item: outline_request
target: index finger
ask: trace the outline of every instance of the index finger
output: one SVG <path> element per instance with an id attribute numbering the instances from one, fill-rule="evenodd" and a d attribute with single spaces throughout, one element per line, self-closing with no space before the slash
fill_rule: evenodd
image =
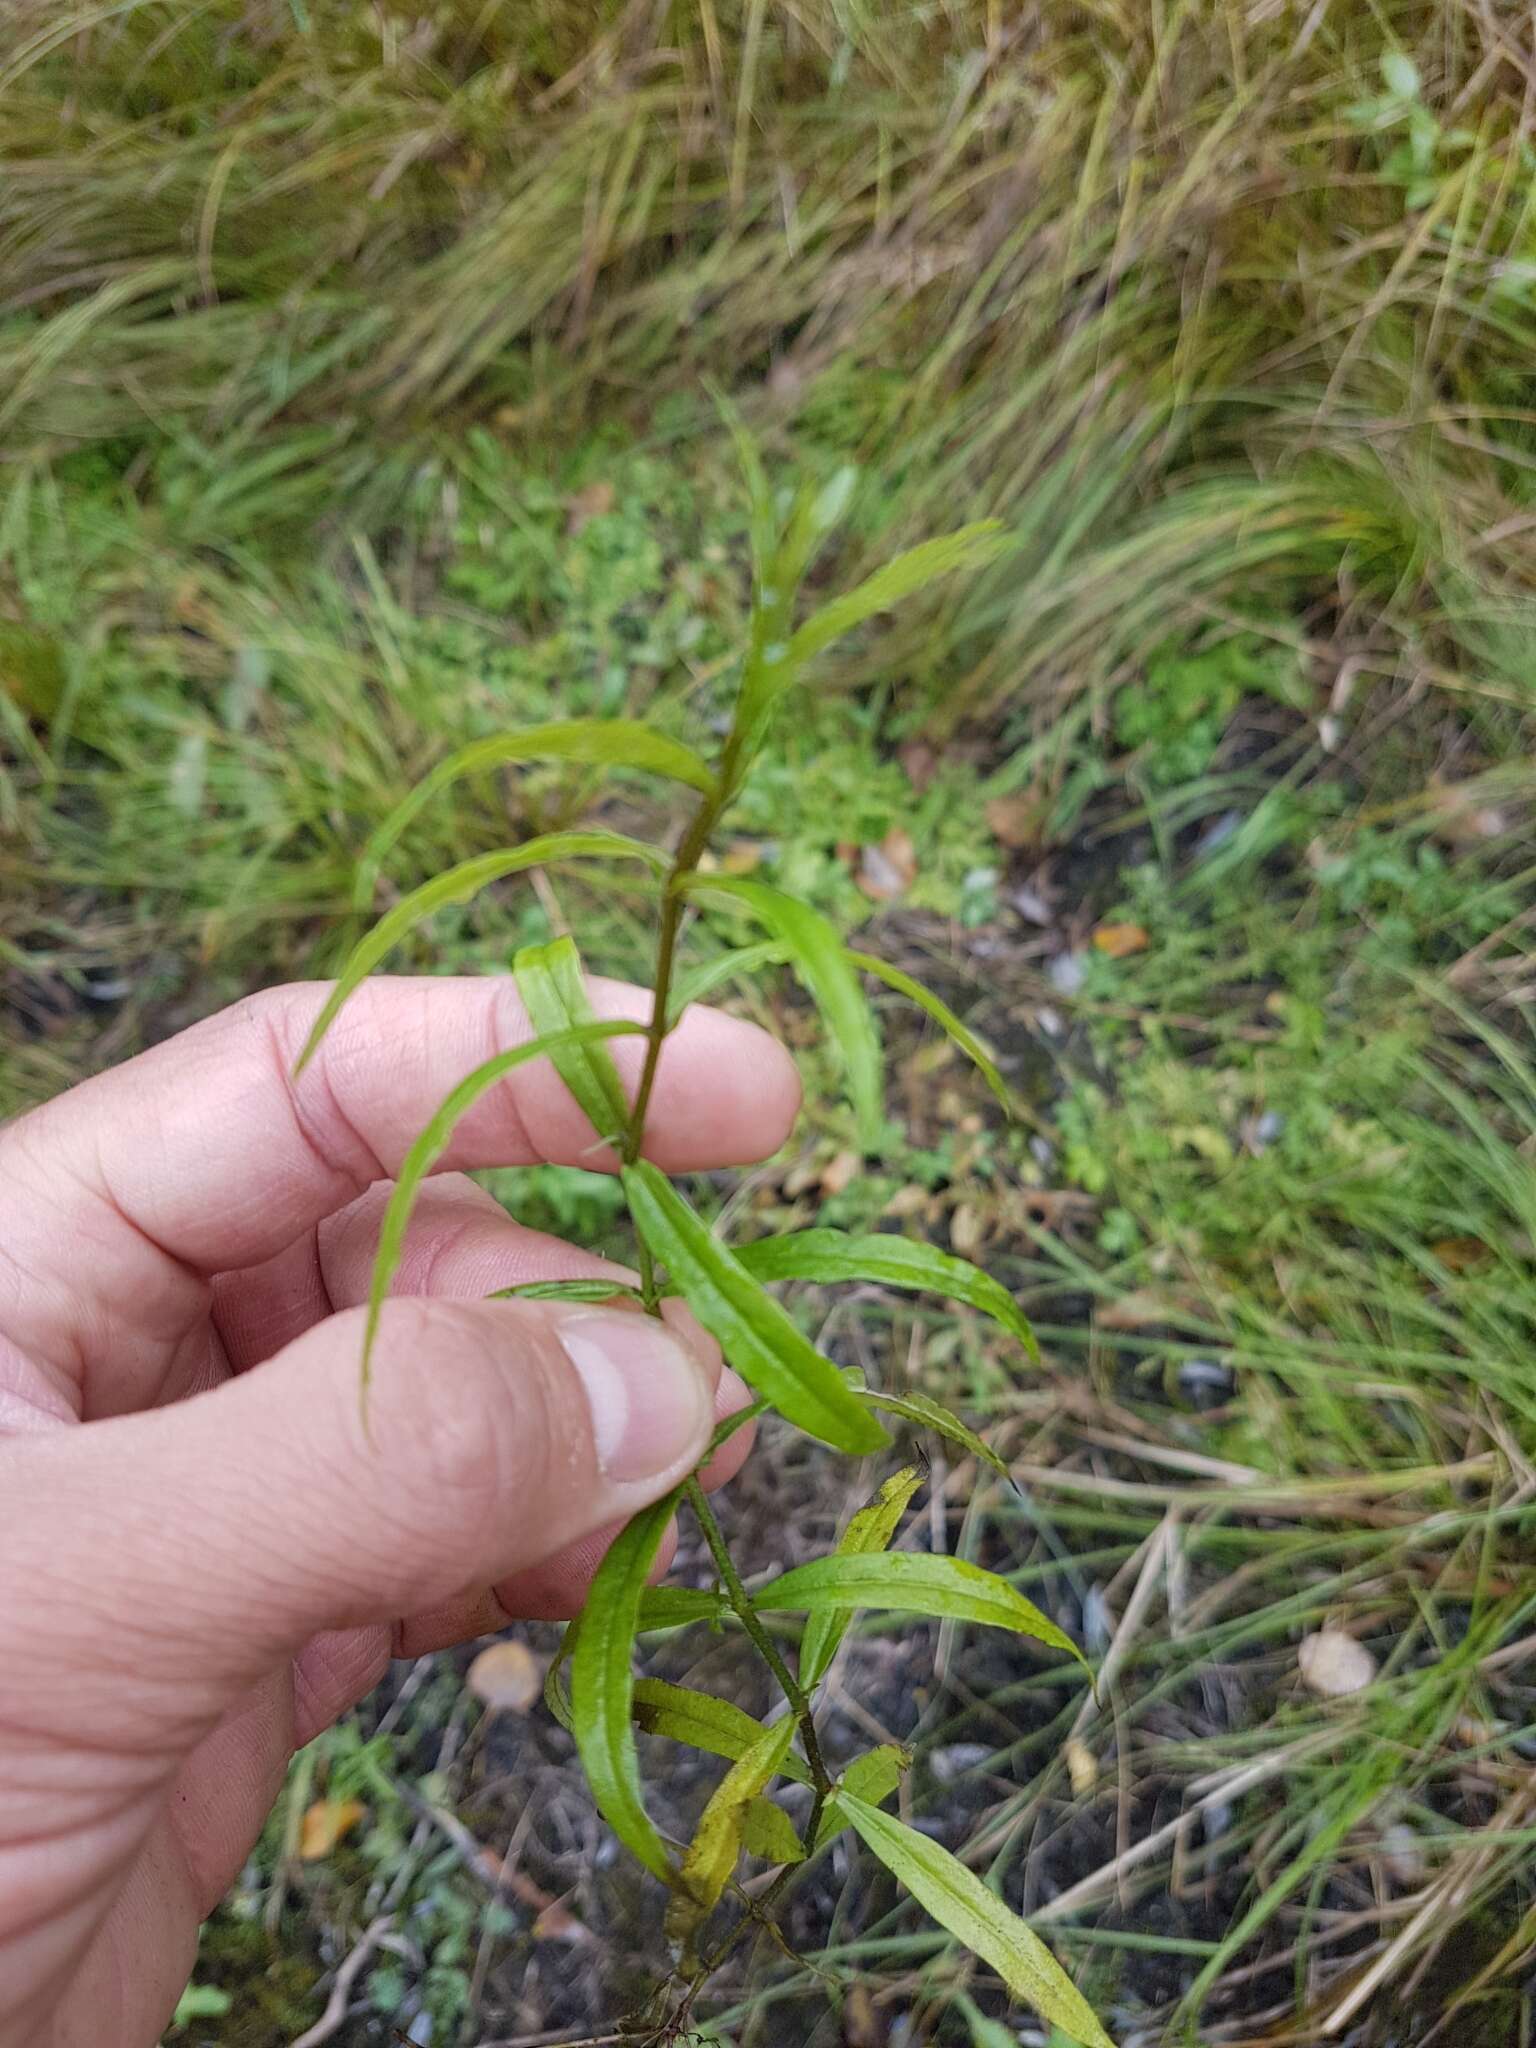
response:
<path id="1" fill-rule="evenodd" d="M 120 1067 L 83 1084 L 0 1132 L 0 1249 L 36 1282 L 32 1295 L 93 1293 L 122 1313 L 149 1309 L 141 1290 L 170 1278 L 150 1262 L 171 1260 L 184 1279 L 265 1261 L 380 1178 L 392 1177 L 411 1142 L 451 1088 L 482 1061 L 530 1040 L 533 1028 L 509 978 L 378 978 L 359 989 L 298 1079 L 293 1065 L 329 989 L 327 984 L 292 985 L 256 995 Z M 798 1106 L 799 1082 L 787 1053 L 759 1028 L 718 1011 L 691 1007 L 665 1042 L 647 1121 L 645 1154 L 668 1171 L 705 1169 L 759 1160 L 783 1142 Z M 551 1162 L 607 1168 L 614 1163 L 548 1061 L 515 1069 L 464 1118 L 439 1170 Z M 599 1017 L 649 1021 L 651 994 L 631 985 L 592 978 L 588 993 Z M 643 1038 L 623 1035 L 607 1043 L 632 1096 L 644 1054 Z M 27 1345 L 0 1288 L 0 1326 Z"/>

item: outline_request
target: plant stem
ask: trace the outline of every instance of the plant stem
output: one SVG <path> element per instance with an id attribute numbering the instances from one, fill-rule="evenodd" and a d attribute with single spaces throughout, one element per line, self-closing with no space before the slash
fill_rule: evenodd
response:
<path id="1" fill-rule="evenodd" d="M 696 1477 L 691 1477 L 684 1483 L 684 1493 L 697 1519 L 731 1607 L 783 1691 L 795 1715 L 820 1808 L 833 1787 L 820 1752 L 810 1702 L 762 1624 L 739 1577 L 706 1496 Z"/>

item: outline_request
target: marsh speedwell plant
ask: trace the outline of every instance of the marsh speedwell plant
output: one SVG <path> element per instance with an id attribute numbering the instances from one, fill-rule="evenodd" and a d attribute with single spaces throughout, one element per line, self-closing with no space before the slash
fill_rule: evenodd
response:
<path id="1" fill-rule="evenodd" d="M 964 1422 L 926 1397 L 871 1388 L 817 1353 L 764 1284 L 866 1282 L 943 1294 L 995 1319 L 1033 1356 L 1034 1336 L 1008 1291 L 971 1263 L 916 1240 L 815 1227 L 730 1249 L 643 1153 L 646 1117 L 663 1043 L 687 1003 L 722 979 L 787 961 L 815 1000 L 840 1057 L 864 1144 L 876 1143 L 882 1112 L 881 1053 L 865 979 L 886 984 L 921 1007 L 975 1063 L 1006 1106 L 1009 1093 L 981 1043 L 939 1000 L 890 963 L 850 949 L 824 915 L 762 881 L 707 871 L 704 857 L 767 739 L 774 714 L 811 661 L 844 633 L 943 575 L 978 563 L 1001 545 L 994 524 L 974 525 L 915 547 L 796 624 L 804 574 L 851 498 L 852 472 L 786 497 L 771 492 L 757 450 L 737 427 L 750 500 L 754 598 L 732 718 L 716 759 L 624 718 L 554 722 L 469 744 L 429 773 L 370 839 L 357 883 L 365 907 L 407 821 L 460 780 L 506 763 L 554 758 L 651 771 L 695 792 L 694 808 L 674 853 L 607 831 L 557 831 L 467 860 L 403 897 L 352 952 L 303 1054 L 306 1061 L 358 984 L 424 917 L 509 875 L 566 861 L 636 862 L 654 887 L 657 936 L 650 1024 L 595 1020 L 576 949 L 567 937 L 519 951 L 513 970 L 537 1036 L 466 1074 L 410 1148 L 386 1211 L 372 1283 L 362 1366 L 364 1398 L 373 1340 L 417 1194 L 461 1117 L 518 1064 L 549 1058 L 601 1141 L 615 1148 L 639 1245 L 637 1288 L 590 1280 L 530 1284 L 506 1293 L 585 1301 L 629 1293 L 647 1313 L 680 1295 L 757 1398 L 716 1430 L 711 1452 L 749 1419 L 770 1409 L 832 1450 L 862 1458 L 889 1448 L 882 1412 L 947 1437 L 1001 1472 L 1002 1461 Z M 616 1836 L 668 1891 L 672 1970 L 633 2027 L 637 2040 L 678 2041 L 691 2033 L 701 1989 L 746 1933 L 767 1921 L 794 1868 L 850 1828 L 936 1920 L 996 1971 L 1010 1991 L 1084 2048 L 1111 2048 L 1106 2033 L 1051 1953 L 962 1860 L 884 1810 L 911 1759 L 894 1745 L 875 1746 L 833 1777 L 818 1741 L 815 1697 L 856 1609 L 903 1612 L 1013 1630 L 1074 1657 L 1074 1643 L 1005 1580 L 955 1556 L 890 1549 L 921 1478 L 904 1468 L 853 1515 L 836 1550 L 749 1592 L 696 1475 L 632 1520 L 612 1544 L 549 1677 L 548 1704 L 573 1735 L 595 1802 Z M 761 1723 L 724 1698 L 634 1674 L 637 1640 L 648 1631 L 736 1625 L 753 1644 L 783 1696 L 783 1709 Z M 728 1761 L 688 1844 L 666 1842 L 647 1813 L 634 1736 L 636 1727 Z M 708 1590 L 647 1585 L 668 1521 L 681 1506 L 695 1515 L 717 1574 Z M 691 911 L 727 904 L 762 928 L 763 938 L 687 974 L 680 955 Z M 606 1044 L 625 1032 L 644 1036 L 644 1064 L 631 1101 Z M 731 1884 L 743 1856 L 783 1867 L 754 1899 Z M 763 1623 L 766 1614 L 804 1617 L 793 1666 Z M 803 1832 L 772 1793 L 783 1780 L 811 1791 Z"/>

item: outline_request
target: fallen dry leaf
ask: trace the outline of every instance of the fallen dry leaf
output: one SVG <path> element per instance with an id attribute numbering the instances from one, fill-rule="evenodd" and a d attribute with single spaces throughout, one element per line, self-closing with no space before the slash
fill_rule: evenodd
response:
<path id="1" fill-rule="evenodd" d="M 985 1221 L 973 1205 L 963 1202 L 955 1208 L 950 1221 L 950 1236 L 953 1249 L 963 1257 L 972 1258 L 980 1248 L 987 1234 Z"/>
<path id="2" fill-rule="evenodd" d="M 1078 1738 L 1074 1737 L 1067 1741 L 1064 1752 L 1072 1791 L 1077 1798 L 1085 1798 L 1092 1794 L 1098 1783 L 1098 1761 L 1092 1750 Z"/>
<path id="3" fill-rule="evenodd" d="M 850 1990 L 844 2004 L 843 2017 L 843 2037 L 845 2048 L 882 2048 L 887 2037 L 867 1988 L 856 1984 Z"/>
<path id="4" fill-rule="evenodd" d="M 616 494 L 612 482 L 598 481 L 584 487 L 571 495 L 566 501 L 566 533 L 571 537 L 578 535 L 592 519 L 605 515 L 613 510 Z"/>
<path id="5" fill-rule="evenodd" d="M 982 809 L 985 822 L 995 838 L 1005 847 L 1018 851 L 1038 842 L 1041 815 L 1039 805 L 1033 798 L 1020 794 L 994 798 L 986 802 Z"/>
<path id="6" fill-rule="evenodd" d="M 861 849 L 856 881 L 862 892 L 876 902 L 891 901 L 903 895 L 911 886 L 917 875 L 916 853 L 911 836 L 902 828 L 895 825 L 878 845 L 866 845 Z"/>
<path id="7" fill-rule="evenodd" d="M 1430 786 L 1431 830 L 1442 842 L 1456 849 L 1482 844 L 1502 836 L 1508 829 L 1508 820 L 1498 807 L 1478 803 L 1475 787 L 1433 781 Z"/>
<path id="8" fill-rule="evenodd" d="M 1134 1331 L 1167 1324 L 1178 1314 L 1177 1306 L 1166 1296 L 1152 1289 L 1135 1289 L 1097 1308 L 1094 1318 L 1100 1327 L 1114 1331 Z"/>
<path id="9" fill-rule="evenodd" d="M 820 1188 L 826 1196 L 836 1196 L 845 1191 L 861 1170 L 862 1161 L 858 1153 L 849 1148 L 837 1153 L 820 1172 Z"/>
<path id="10" fill-rule="evenodd" d="M 1098 925 L 1092 934 L 1094 949 L 1112 959 L 1123 959 L 1147 949 L 1150 936 L 1142 926 L 1132 923 Z"/>
<path id="11" fill-rule="evenodd" d="M 925 792 L 932 782 L 938 766 L 938 754 L 928 742 L 920 740 L 908 740 L 899 747 L 897 757 L 901 767 L 913 789 L 919 793 Z"/>
<path id="12" fill-rule="evenodd" d="M 1344 1697 L 1371 1685 L 1378 1667 L 1371 1651 L 1341 1629 L 1324 1629 L 1304 1638 L 1298 1647 L 1297 1657 L 1301 1678 L 1311 1691 L 1323 1698 Z"/>
<path id="13" fill-rule="evenodd" d="M 489 1645 L 474 1658 L 466 1676 L 467 1688 L 493 1712 L 526 1713 L 541 1696 L 544 1673 L 540 1662 L 523 1643 L 513 1640 L 499 1640 Z"/>
<path id="14" fill-rule="evenodd" d="M 1470 1237 L 1454 1237 L 1436 1241 L 1429 1247 L 1435 1258 L 1451 1272 L 1458 1273 L 1474 1269 L 1487 1263 L 1494 1256 L 1489 1246 L 1481 1240 Z"/>
<path id="15" fill-rule="evenodd" d="M 328 1856 L 365 1815 L 367 1808 L 360 1801 L 323 1799 L 313 1803 L 305 1812 L 302 1820 L 298 1853 L 301 1860 L 308 1862 L 320 1860 Z"/>
<path id="16" fill-rule="evenodd" d="M 720 861 L 721 871 L 733 875 L 748 875 L 761 866 L 763 851 L 760 843 L 747 839 L 735 839 L 728 845 Z"/>

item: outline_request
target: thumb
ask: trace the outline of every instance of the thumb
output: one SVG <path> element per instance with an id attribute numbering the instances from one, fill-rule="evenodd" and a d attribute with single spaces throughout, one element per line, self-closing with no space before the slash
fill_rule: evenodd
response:
<path id="1" fill-rule="evenodd" d="M 146 1733 L 191 1736 L 264 1669 L 321 1630 L 395 1620 L 496 1581 L 657 1499 L 696 1464 L 708 1441 L 719 1361 L 695 1327 L 608 1307 L 413 1299 L 389 1303 L 379 1329 L 366 1425 L 358 1401 L 363 1314 L 349 1311 L 320 1324 L 265 1364 L 211 1392 L 164 1409 L 20 1441 L 9 1454 L 0 1529 L 11 1590 L 0 1645 L 8 1724 L 30 1718 L 14 1687 L 57 1729 L 62 1657 L 71 1734 L 99 1713 L 121 1732 L 126 1692 Z"/>

